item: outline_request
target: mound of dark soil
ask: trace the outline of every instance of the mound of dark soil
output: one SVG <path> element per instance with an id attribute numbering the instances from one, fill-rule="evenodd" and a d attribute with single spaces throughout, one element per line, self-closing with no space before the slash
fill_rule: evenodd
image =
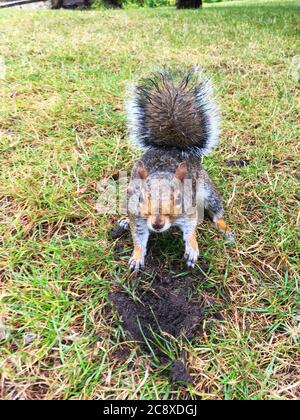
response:
<path id="1" fill-rule="evenodd" d="M 162 344 L 172 336 L 176 338 L 183 337 L 191 340 L 196 334 L 201 333 L 205 310 L 204 301 L 196 294 L 196 287 L 199 282 L 204 280 L 203 271 L 208 270 L 204 263 L 201 268 L 189 272 L 185 271 L 184 263 L 168 264 L 167 269 L 164 265 L 164 259 L 157 249 L 154 237 L 149 246 L 145 269 L 139 275 L 139 287 L 136 291 L 134 300 L 125 289 L 111 293 L 110 298 L 116 309 L 130 338 L 138 341 L 143 352 L 152 353 L 162 364 L 171 361 Z M 172 365 L 171 374 L 172 381 L 190 383 L 191 379 L 183 360 L 175 360 Z M 120 242 L 116 251 L 120 254 Z"/>
<path id="2" fill-rule="evenodd" d="M 143 342 L 143 334 L 148 338 L 152 336 L 151 330 L 158 334 L 162 331 L 176 337 L 183 333 L 187 338 L 191 338 L 199 329 L 199 325 L 203 317 L 203 303 L 191 296 L 193 287 L 193 283 L 189 275 L 183 276 L 179 278 L 172 278 L 172 274 L 161 272 L 156 274 L 148 290 L 143 289 L 138 292 L 137 300 L 133 301 L 132 297 L 125 291 L 114 292 L 110 297 L 117 309 L 123 320 L 125 329 L 129 331 L 135 340 Z M 148 346 L 143 345 L 146 351 Z"/>

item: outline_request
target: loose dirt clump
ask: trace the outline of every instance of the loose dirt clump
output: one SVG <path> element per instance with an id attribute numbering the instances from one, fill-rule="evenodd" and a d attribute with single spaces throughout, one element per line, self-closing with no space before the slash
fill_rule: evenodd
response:
<path id="1" fill-rule="evenodd" d="M 239 160 L 230 160 L 226 161 L 226 166 L 231 167 L 244 167 L 249 165 L 250 161 L 246 159 L 241 159 Z"/>

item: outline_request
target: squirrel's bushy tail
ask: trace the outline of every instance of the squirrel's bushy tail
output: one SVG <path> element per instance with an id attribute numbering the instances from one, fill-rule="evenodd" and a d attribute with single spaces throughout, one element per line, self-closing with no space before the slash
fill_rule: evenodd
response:
<path id="1" fill-rule="evenodd" d="M 218 142 L 219 132 L 219 112 L 212 95 L 212 83 L 198 68 L 194 68 L 188 72 L 164 70 L 154 73 L 152 77 L 142 80 L 132 87 L 126 103 L 129 135 L 132 141 L 144 149 L 154 148 L 177 149 L 188 155 L 202 156 L 207 154 L 215 148 Z"/>

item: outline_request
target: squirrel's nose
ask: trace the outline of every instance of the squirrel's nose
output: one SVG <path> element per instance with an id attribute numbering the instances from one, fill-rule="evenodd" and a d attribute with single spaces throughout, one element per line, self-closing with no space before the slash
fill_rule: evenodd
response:
<path id="1" fill-rule="evenodd" d="M 152 225 L 153 229 L 158 231 L 162 229 L 163 228 L 165 224 L 163 220 L 161 220 L 158 216 L 152 223 Z"/>
<path id="2" fill-rule="evenodd" d="M 164 224 L 158 224 L 154 223 L 156 224 L 152 224 L 153 229 L 156 230 L 161 230 L 164 226 Z"/>

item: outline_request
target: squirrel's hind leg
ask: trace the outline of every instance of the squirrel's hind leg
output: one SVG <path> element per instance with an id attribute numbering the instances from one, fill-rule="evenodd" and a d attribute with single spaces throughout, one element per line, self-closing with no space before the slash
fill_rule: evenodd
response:
<path id="1" fill-rule="evenodd" d="M 233 233 L 225 222 L 224 219 L 224 207 L 220 196 L 217 190 L 208 175 L 205 171 L 203 171 L 201 180 L 203 181 L 202 188 L 201 192 L 203 192 L 204 200 L 204 208 L 209 217 L 213 222 L 218 230 L 223 233 L 225 237 L 228 242 L 234 242 L 235 238 Z"/>
<path id="2" fill-rule="evenodd" d="M 209 216 L 213 222 L 215 226 L 224 236 L 227 242 L 231 243 L 235 243 L 235 238 L 234 234 L 231 230 L 227 224 L 224 219 L 224 212 L 223 207 L 222 205 L 222 209 L 220 209 L 220 205 L 218 206 L 218 210 L 215 214 L 213 211 L 213 207 L 210 205 L 208 213 Z"/>
<path id="3" fill-rule="evenodd" d="M 225 238 L 228 242 L 232 243 L 235 241 L 235 237 L 233 232 L 231 231 L 229 227 L 225 222 L 222 216 L 221 218 L 217 218 L 214 220 L 213 220 L 215 225 L 218 230 L 224 234 Z"/>

